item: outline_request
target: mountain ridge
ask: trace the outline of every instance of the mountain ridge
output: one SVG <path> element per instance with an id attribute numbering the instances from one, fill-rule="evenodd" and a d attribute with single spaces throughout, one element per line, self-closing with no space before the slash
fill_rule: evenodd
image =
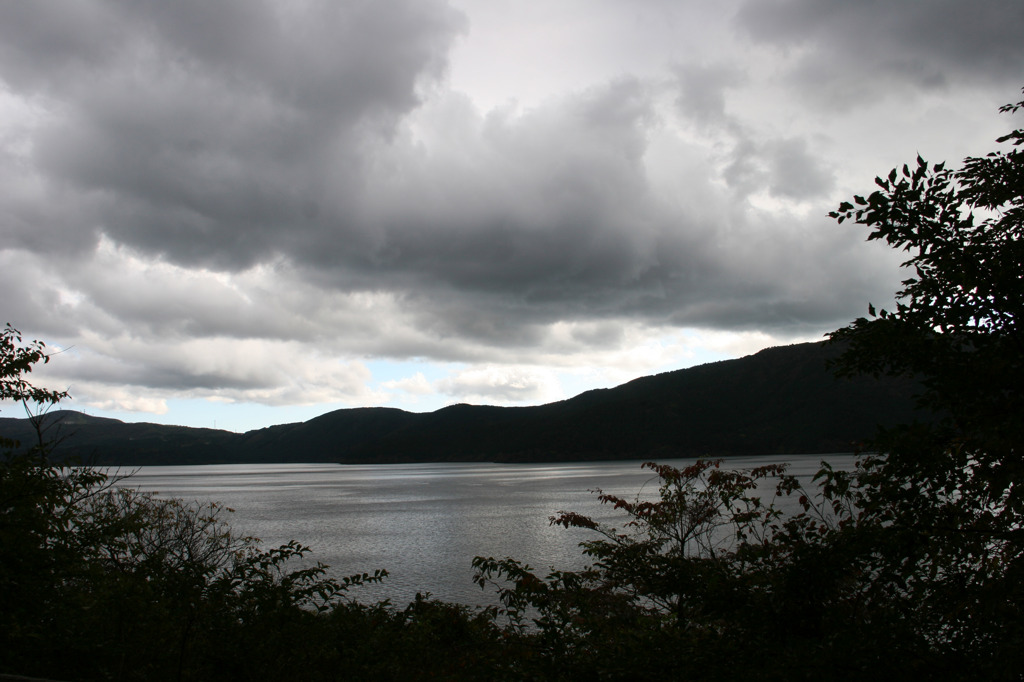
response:
<path id="1" fill-rule="evenodd" d="M 840 352 L 835 345 L 820 342 L 768 348 L 752 355 L 638 378 L 617 387 L 591 390 L 564 400 L 537 406 L 509 407 L 456 404 L 425 414 L 384 407 L 365 407 L 337 410 L 306 421 L 265 427 L 240 434 L 212 429 L 125 422 L 63 410 L 43 416 L 42 424 L 60 440 L 53 454 L 91 464 L 114 465 L 301 462 L 382 463 L 442 461 L 542 462 L 765 454 L 770 455 L 854 451 L 882 425 L 888 426 L 921 418 L 914 406 L 915 382 L 906 379 L 861 377 L 837 380 L 825 365 Z M 0 419 L 0 435 L 30 443 L 36 441 L 28 419 Z"/>

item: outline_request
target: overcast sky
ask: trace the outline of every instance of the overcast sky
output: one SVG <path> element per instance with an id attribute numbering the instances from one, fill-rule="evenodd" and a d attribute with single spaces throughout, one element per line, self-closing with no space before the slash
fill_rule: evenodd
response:
<path id="1" fill-rule="evenodd" d="M 336 408 L 383 405 L 424 412 L 455 402 L 518 405 L 545 403 L 645 375 L 815 338 L 890 300 L 899 280 L 898 255 L 864 242 L 865 230 L 825 216 L 853 193 L 870 192 L 873 177 L 916 157 L 953 162 L 994 149 L 994 138 L 1021 124 L 996 110 L 1019 96 L 1024 80 L 1024 4 L 1017 0 L 715 0 L 175 0 L 0 0 L 0 319 L 62 351 L 35 379 L 73 393 L 67 408 L 126 419 L 244 430 L 308 418 Z M 23 416 L 6 405 L 1 416 Z"/>

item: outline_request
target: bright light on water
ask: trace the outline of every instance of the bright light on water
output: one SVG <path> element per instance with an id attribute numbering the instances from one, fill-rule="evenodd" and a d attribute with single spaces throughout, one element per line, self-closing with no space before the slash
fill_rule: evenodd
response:
<path id="1" fill-rule="evenodd" d="M 363 602 L 388 598 L 403 606 L 420 590 L 442 599 L 472 604 L 491 603 L 493 597 L 472 583 L 471 559 L 476 555 L 517 558 L 543 570 L 580 568 L 585 564 L 577 543 L 593 536 L 585 530 L 552 527 L 547 519 L 561 511 L 576 511 L 613 524 L 618 520 L 612 509 L 600 505 L 591 490 L 597 489 L 627 497 L 657 494 L 658 479 L 638 461 L 619 462 L 538 464 L 443 463 L 396 465 L 273 464 L 142 467 L 124 482 L 127 486 L 187 500 L 216 501 L 236 511 L 228 518 L 235 532 L 260 537 L 268 548 L 294 539 L 312 548 L 312 559 L 330 565 L 333 576 L 387 569 L 390 574 L 383 585 L 358 588 L 354 594 Z M 746 457 L 728 459 L 725 467 L 748 468 L 780 461 L 791 462 L 790 472 L 809 480 L 824 458 L 837 468 L 853 468 L 853 455 L 801 455 L 775 459 Z M 682 467 L 692 459 L 665 462 Z M 773 483 L 764 486 L 764 495 L 775 489 Z"/>

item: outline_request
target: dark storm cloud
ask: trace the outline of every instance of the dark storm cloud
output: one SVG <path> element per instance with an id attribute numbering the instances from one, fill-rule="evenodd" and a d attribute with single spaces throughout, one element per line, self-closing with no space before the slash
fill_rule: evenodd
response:
<path id="1" fill-rule="evenodd" d="M 262 393 L 287 385 L 294 395 L 326 374 L 324 358 L 343 356 L 525 364 L 624 347 L 678 326 L 810 335 L 841 324 L 898 281 L 892 258 L 865 256 L 861 235 L 824 217 L 835 203 L 841 144 L 831 119 L 811 120 L 822 109 L 795 103 L 788 61 L 763 45 L 793 46 L 798 88 L 856 85 L 871 75 L 888 94 L 894 79 L 925 84 L 980 73 L 1005 74 L 1020 53 L 1015 5 L 982 3 L 974 20 L 988 27 L 932 45 L 962 13 L 957 4 L 935 3 L 941 22 L 913 3 L 749 2 L 738 20 L 756 40 L 756 59 L 727 45 L 711 55 L 666 51 L 658 72 L 605 69 L 586 82 L 557 82 L 557 94 L 483 111 L 477 99 L 444 83 L 447 60 L 468 22 L 440 0 L 393 0 L 112 2 L 69 0 L 0 3 L 0 115 L 11 123 L 0 132 L 0 288 L 19 293 L 7 311 L 50 333 L 78 339 L 101 357 L 78 375 L 83 381 L 230 392 L 240 399 L 285 401 Z M 491 371 L 461 374 L 442 390 L 514 400 L 546 391 L 547 375 Z M 708 36 L 724 36 L 731 9 L 708 3 L 691 25 L 719 22 Z M 638 32 L 594 63 L 625 60 L 647 36 Z M 365 370 L 354 365 L 336 370 L 335 386 L 355 386 Z M 627 30 L 615 3 L 598 3 L 607 25 Z M 715 43 L 702 33 L 693 43 Z"/>
<path id="2" fill-rule="evenodd" d="M 93 209 L 75 225 L 82 244 L 101 231 L 122 242 L 175 261 L 227 268 L 245 267 L 287 247 L 288 233 L 330 229 L 342 237 L 352 226 L 320 220 L 319 205 L 326 195 L 338 200 L 354 191 L 360 162 L 359 135 L 365 132 L 387 133 L 396 118 L 417 104 L 420 80 L 441 73 L 450 41 L 462 24 L 460 18 L 438 2 L 395 0 L 377 3 L 335 2 L 292 4 L 268 2 L 82 3 L 4 3 L 0 18 L 0 76 L 13 88 L 36 97 L 47 114 L 33 138 L 33 157 L 43 181 Z"/>
<path id="3" fill-rule="evenodd" d="M 726 106 L 726 92 L 744 83 L 745 77 L 737 68 L 724 65 L 688 65 L 675 68 L 676 108 L 683 117 L 703 130 L 719 135 L 732 149 L 722 176 L 739 195 L 745 197 L 763 189 L 776 197 L 799 200 L 821 197 L 833 187 L 832 171 L 811 153 L 807 141 L 798 137 L 783 137 L 766 139 L 744 122 Z"/>
<path id="4" fill-rule="evenodd" d="M 809 151 L 806 140 L 789 138 L 775 141 L 768 146 L 768 159 L 770 166 L 771 183 L 768 188 L 772 195 L 796 199 L 808 199 L 822 196 L 832 189 L 833 181 L 830 172 L 819 159 L 815 158 Z"/>
<path id="5" fill-rule="evenodd" d="M 208 372 L 184 369 L 178 357 L 155 358 L 149 357 L 122 357 L 115 361 L 101 357 L 90 357 L 88 362 L 80 362 L 68 368 L 76 382 L 101 382 L 116 385 L 129 385 L 136 384 L 162 390 L 231 390 L 242 391 L 262 388 L 274 385 L 275 379 L 270 371 L 260 375 L 241 376 L 227 372 Z"/>
<path id="6" fill-rule="evenodd" d="M 387 204 L 373 208 L 389 241 L 376 255 L 375 267 L 417 277 L 412 297 L 433 296 L 437 301 L 423 309 L 439 315 L 432 324 L 459 327 L 459 333 L 486 336 L 497 344 L 526 342 L 530 323 L 545 323 L 569 316 L 661 315 L 678 304 L 679 284 L 686 282 L 694 295 L 704 295 L 721 280 L 710 245 L 702 245 L 710 225 L 684 224 L 652 195 L 644 167 L 647 128 L 651 115 L 649 95 L 640 83 L 629 80 L 611 83 L 517 117 L 496 115 L 479 122 L 474 113 L 454 101 L 446 113 L 454 129 L 472 131 L 458 141 L 477 162 L 470 166 L 456 144 L 425 152 L 431 162 L 391 180 L 404 190 L 384 192 Z"/>
<path id="7" fill-rule="evenodd" d="M 651 116 L 649 94 L 639 81 L 628 79 L 601 86 L 523 114 L 495 113 L 483 118 L 464 100 L 455 95 L 424 115 L 445 120 L 441 128 L 458 132 L 443 140 L 400 139 L 379 153 L 381 173 L 371 175 L 364 219 L 379 242 L 368 251 L 318 248 L 303 259 L 311 264 L 327 258 L 344 259 L 347 276 L 359 270 L 365 277 L 403 283 L 410 296 L 436 298 L 428 310 L 442 312 L 452 300 L 474 299 L 478 316 L 499 307 L 512 326 L 529 314 L 564 315 L 568 306 L 579 315 L 619 313 L 630 300 L 643 295 L 645 286 L 661 287 L 659 240 L 672 237 L 671 216 L 653 206 L 641 158 L 647 149 L 646 128 Z M 482 326 L 507 338 L 502 324 Z"/>
<path id="8" fill-rule="evenodd" d="M 794 78 L 822 99 L 832 99 L 844 105 L 890 90 L 889 83 L 900 82 L 923 88 L 943 87 L 956 83 L 1019 82 L 1024 64 L 1024 5 L 1018 0 L 933 0 L 918 2 L 823 0 L 759 0 L 748 2 L 737 15 L 738 24 L 754 39 L 800 55 Z"/>
<path id="9" fill-rule="evenodd" d="M 702 65 L 691 64 L 683 66 L 677 66 L 674 71 L 678 84 L 677 107 L 684 116 L 706 126 L 721 127 L 734 125 L 733 119 L 727 111 L 725 103 L 725 92 L 729 89 L 742 84 L 746 79 L 738 67 L 721 64 L 715 65 Z"/>
<path id="10" fill-rule="evenodd" d="M 795 242 L 822 228 L 823 218 L 799 218 L 797 234 L 768 235 L 741 202 L 761 189 L 784 198 L 812 199 L 830 188 L 830 173 L 813 159 L 802 138 L 762 138 L 732 119 L 722 93 L 745 82 L 741 72 L 730 66 L 678 67 L 679 111 L 689 122 L 722 128 L 734 150 L 723 190 L 699 161 L 679 174 L 675 207 L 653 191 L 645 159 L 659 123 L 652 85 L 636 77 L 615 78 L 526 110 L 480 112 L 466 99 L 450 92 L 421 105 L 420 90 L 439 74 L 462 20 L 442 4 L 417 0 L 293 4 L 236 2 L 5 4 L 0 20 L 0 74 L 12 89 L 34 94 L 43 110 L 23 164 L 36 176 L 43 196 L 7 197 L 6 229 L 22 248 L 48 253 L 58 241 L 64 250 L 95 249 L 101 234 L 143 259 L 157 257 L 175 265 L 237 272 L 280 260 L 321 292 L 389 291 L 420 329 L 438 339 L 473 339 L 496 347 L 537 346 L 545 341 L 544 325 L 561 320 L 621 318 L 736 328 L 789 323 L 799 309 L 777 272 L 798 272 L 788 260 Z M 155 335 L 277 335 L 281 324 L 259 325 L 261 314 L 292 320 L 277 304 L 243 305 L 203 293 L 205 287 L 123 288 L 106 276 L 80 275 L 89 306 Z M 808 304 L 809 324 L 841 313 Z M 312 315 L 319 308 L 312 293 L 296 304 Z M 294 323 L 294 338 L 309 338 L 309 324 Z M 836 259 L 834 244 L 824 243 L 818 258 Z"/>

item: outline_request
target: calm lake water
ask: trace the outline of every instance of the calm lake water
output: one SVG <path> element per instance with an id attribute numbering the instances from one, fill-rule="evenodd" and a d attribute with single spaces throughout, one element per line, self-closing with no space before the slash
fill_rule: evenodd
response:
<path id="1" fill-rule="evenodd" d="M 592 463 L 515 465 L 480 463 L 385 465 L 278 464 L 141 467 L 121 485 L 186 500 L 216 501 L 235 510 L 228 518 L 235 532 L 258 537 L 270 548 L 294 539 L 312 548 L 312 558 L 330 566 L 332 575 L 345 575 L 385 568 L 390 574 L 383 585 L 357 588 L 352 594 L 362 602 L 390 598 L 397 605 L 405 605 L 419 590 L 445 600 L 474 604 L 492 603 L 493 597 L 471 582 L 473 556 L 513 557 L 539 568 L 579 569 L 584 563 L 577 544 L 593 534 L 551 526 L 548 518 L 562 510 L 583 512 L 601 520 L 617 520 L 615 513 L 597 502 L 593 489 L 630 497 L 656 495 L 658 480 L 637 461 Z M 743 469 L 779 461 L 790 462 L 790 472 L 809 480 L 824 458 L 837 468 L 853 468 L 854 455 L 803 455 L 780 458 L 730 458 L 725 465 Z M 694 460 L 668 460 L 680 467 Z"/>

